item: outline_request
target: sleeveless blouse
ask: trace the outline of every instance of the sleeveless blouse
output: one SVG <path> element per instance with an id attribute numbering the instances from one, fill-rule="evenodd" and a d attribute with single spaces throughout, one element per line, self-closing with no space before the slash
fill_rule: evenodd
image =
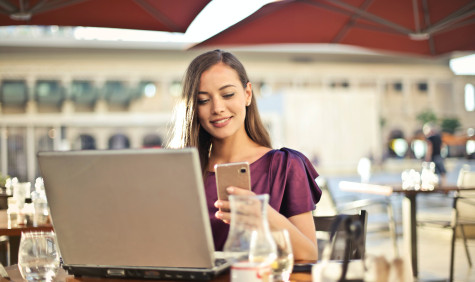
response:
<path id="1" fill-rule="evenodd" d="M 250 165 L 251 186 L 254 193 L 259 194 L 269 194 L 269 205 L 281 214 L 288 218 L 299 214 L 314 210 L 321 196 L 321 191 L 315 181 L 318 175 L 312 163 L 301 152 L 286 148 L 282 148 L 279 150 L 271 150 Z M 216 218 L 215 213 L 219 210 L 213 205 L 217 200 L 217 192 L 215 174 L 214 172 L 207 172 L 205 179 L 205 186 L 208 210 L 211 224 L 215 248 L 218 252 L 222 250 L 229 231 L 229 225 Z"/>

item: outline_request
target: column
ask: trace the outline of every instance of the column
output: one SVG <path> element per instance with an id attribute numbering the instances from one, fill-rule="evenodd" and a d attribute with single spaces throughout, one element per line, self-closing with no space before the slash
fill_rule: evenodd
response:
<path id="1" fill-rule="evenodd" d="M 28 90 L 28 99 L 26 104 L 26 108 L 25 110 L 27 114 L 36 114 L 38 111 L 38 106 L 35 97 L 35 89 L 36 77 L 32 77 L 31 76 L 27 77 L 26 82 Z"/>
<path id="2" fill-rule="evenodd" d="M 34 183 L 36 172 L 36 159 L 35 144 L 36 140 L 34 132 L 34 128 L 31 124 L 26 127 L 26 144 L 27 170 L 28 181 L 32 182 L 32 186 Z"/>
<path id="3" fill-rule="evenodd" d="M 142 127 L 133 127 L 127 131 L 127 136 L 129 139 L 130 144 L 130 148 L 141 148 L 142 146 L 142 140 L 144 135 L 144 131 Z"/>
<path id="4" fill-rule="evenodd" d="M 377 109 L 379 133 L 378 132 L 379 136 L 376 148 L 374 153 L 375 153 L 374 157 L 378 162 L 382 159 L 384 152 L 383 153 L 385 131 L 382 123 L 382 119 L 386 119 L 383 110 L 384 99 L 385 89 L 385 81 L 379 76 L 376 80 L 375 88 L 376 100 L 375 102 Z"/>
<path id="5" fill-rule="evenodd" d="M 434 80 L 435 79 L 429 79 L 427 82 L 427 86 L 428 102 L 429 108 L 431 108 L 436 115 L 439 116 L 440 112 L 440 110 L 437 105 L 438 105 L 437 101 L 436 88 L 436 84 Z"/>
<path id="6" fill-rule="evenodd" d="M 110 130 L 105 130 L 104 128 L 100 128 L 98 129 L 92 130 L 92 136 L 95 138 L 96 142 L 96 148 L 102 150 L 107 149 L 108 147 L 108 138 L 110 137 L 111 133 L 110 128 L 107 128 Z"/>
<path id="7" fill-rule="evenodd" d="M 0 128 L 1 147 L 0 148 L 0 170 L 4 175 L 9 173 L 8 172 L 8 166 L 7 159 L 8 161 L 7 138 L 7 129 L 6 125 L 5 125 Z"/>
<path id="8" fill-rule="evenodd" d="M 53 142 L 53 146 L 54 150 L 61 150 L 61 131 L 61 126 L 57 125 L 56 124 L 53 128 L 55 133 L 54 135 Z"/>
<path id="9" fill-rule="evenodd" d="M 99 114 L 108 112 L 108 106 L 103 94 L 102 90 L 104 86 L 105 81 L 105 77 L 99 77 L 94 80 L 94 83 L 98 90 L 98 98 L 95 105 L 94 109 L 94 113 Z"/>
<path id="10" fill-rule="evenodd" d="M 402 111 L 406 117 L 412 117 L 413 113 L 413 109 L 411 95 L 412 95 L 411 82 L 409 79 L 406 78 L 402 80 L 403 103 L 403 107 Z"/>
<path id="11" fill-rule="evenodd" d="M 75 109 L 73 101 L 71 99 L 71 95 L 70 91 L 71 87 L 72 79 L 70 75 L 66 75 L 68 76 L 62 78 L 61 80 L 61 84 L 65 92 L 64 100 L 62 104 L 61 111 L 63 115 L 70 115 L 74 113 Z"/>

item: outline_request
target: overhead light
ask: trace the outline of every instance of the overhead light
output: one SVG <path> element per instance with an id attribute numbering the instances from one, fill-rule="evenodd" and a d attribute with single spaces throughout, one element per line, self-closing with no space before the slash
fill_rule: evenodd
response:
<path id="1" fill-rule="evenodd" d="M 409 36 L 411 40 L 418 41 L 428 40 L 430 38 L 430 34 L 428 33 L 410 33 Z"/>
<path id="2" fill-rule="evenodd" d="M 26 21 L 30 20 L 32 16 L 31 12 L 17 12 L 19 13 L 14 13 L 10 15 L 10 18 L 13 20 L 22 21 Z"/>

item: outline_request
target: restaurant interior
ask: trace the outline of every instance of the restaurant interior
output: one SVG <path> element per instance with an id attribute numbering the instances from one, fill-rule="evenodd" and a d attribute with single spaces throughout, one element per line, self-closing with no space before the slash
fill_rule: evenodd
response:
<path id="1" fill-rule="evenodd" d="M 469 258 L 475 258 L 475 206 L 470 198 L 475 199 L 475 74 L 473 63 L 469 68 L 471 73 L 458 74 L 452 67 L 451 61 L 457 58 L 475 56 L 475 42 L 469 43 L 467 48 L 433 56 L 332 44 L 216 45 L 192 47 L 189 42 L 130 40 L 122 38 L 101 39 L 99 34 L 84 36 L 85 28 L 46 25 L 0 27 L 0 189 L 0 261 L 12 277 L 22 279 L 15 270 L 22 232 L 54 230 L 49 214 L 44 185 L 37 158 L 38 152 L 47 151 L 141 149 L 162 148 L 167 144 L 175 108 L 180 99 L 184 70 L 193 58 L 206 50 L 221 48 L 234 53 L 247 68 L 263 121 L 270 134 L 273 148 L 289 147 L 300 151 L 308 157 L 319 174 L 316 181 L 324 193 L 312 215 L 319 217 L 366 212 L 365 229 L 365 258 L 403 259 L 414 281 L 475 281 L 475 270 Z M 447 171 L 444 183 L 425 159 L 428 147 L 422 126 L 430 121 L 436 124 L 443 142 L 441 152 Z M 291 281 L 318 281 L 308 268 L 305 276 L 291 275 Z M 316 231 L 321 252 L 330 239 Z M 475 29 L 473 22 L 469 27 L 472 34 Z M 214 1 L 196 1 L 206 4 Z M 467 8 L 473 12 L 473 5 Z"/>

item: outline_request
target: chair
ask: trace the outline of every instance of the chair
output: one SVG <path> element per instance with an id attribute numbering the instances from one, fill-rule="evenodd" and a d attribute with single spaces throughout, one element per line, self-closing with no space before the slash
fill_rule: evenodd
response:
<path id="1" fill-rule="evenodd" d="M 460 227 L 460 232 L 462 237 L 469 266 L 472 267 L 472 262 L 467 243 L 467 239 L 465 234 L 464 227 L 470 225 L 475 226 L 475 191 L 464 191 L 463 188 L 475 187 L 475 171 L 470 171 L 466 168 L 462 168 L 459 173 L 457 185 L 460 189 L 454 196 L 452 210 L 452 220 L 450 226 L 452 230 L 451 248 L 450 269 L 450 276 L 449 281 L 453 281 L 455 250 L 455 244 L 457 233 L 457 228 Z"/>
<path id="2" fill-rule="evenodd" d="M 353 211 L 359 211 L 365 208 L 368 208 L 372 206 L 380 206 L 385 209 L 388 217 L 388 225 L 393 246 L 395 258 L 399 256 L 399 252 L 397 244 L 397 232 L 396 223 L 394 215 L 394 210 L 390 198 L 385 196 L 375 198 L 367 199 L 351 200 L 338 205 L 336 200 L 332 194 L 326 182 L 322 177 L 317 178 L 318 184 L 322 191 L 322 199 L 317 206 L 317 212 L 313 214 L 321 216 L 320 211 L 326 210 L 325 215 L 328 215 L 328 210 L 333 215 L 340 213 L 347 213 Z M 344 183 L 340 182 L 340 186 Z M 353 184 L 359 184 L 358 182 Z"/>
<path id="3" fill-rule="evenodd" d="M 8 265 L 8 267 L 11 263 L 10 254 L 10 241 L 8 236 L 2 235 L 4 236 L 0 236 L 0 253 L 1 257 L 0 258 L 0 262 L 4 265 Z"/>
<path id="4" fill-rule="evenodd" d="M 368 214 L 365 210 L 361 210 L 359 214 L 355 214 L 349 215 L 353 218 L 351 219 L 360 221 L 362 228 L 362 244 L 360 247 L 353 245 L 349 240 L 350 246 L 348 252 L 345 253 L 345 250 L 336 245 L 336 253 L 335 251 L 329 259 L 336 260 L 343 260 L 345 256 L 349 259 L 359 259 L 364 258 L 365 251 L 366 235 L 366 230 Z M 318 232 L 323 232 L 330 233 L 334 222 L 337 219 L 338 215 L 333 215 L 331 216 L 313 216 L 314 221 L 315 225 L 315 230 Z M 322 254 L 324 240 L 319 239 L 317 235 L 317 240 L 319 244 L 319 254 Z M 335 236 L 338 238 L 338 232 L 343 231 L 344 226 L 340 225 Z"/>

